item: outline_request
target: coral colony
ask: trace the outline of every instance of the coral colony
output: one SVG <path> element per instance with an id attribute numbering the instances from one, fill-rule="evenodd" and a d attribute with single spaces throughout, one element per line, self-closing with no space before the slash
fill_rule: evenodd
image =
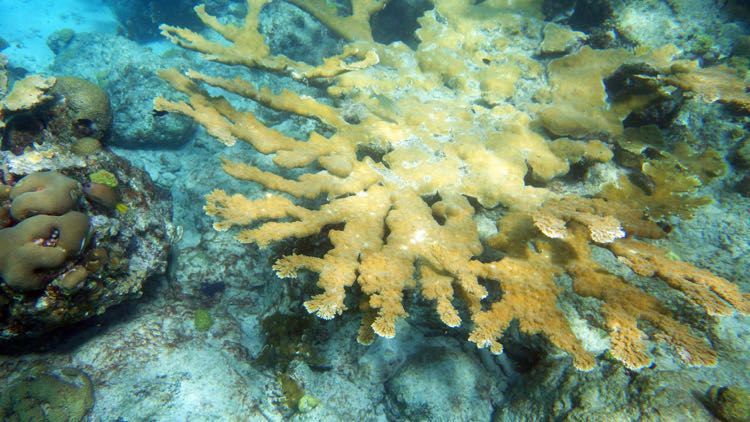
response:
<path id="1" fill-rule="evenodd" d="M 689 210 L 706 202 L 692 193 L 703 182 L 725 171 L 711 150 L 699 155 L 687 148 L 647 155 L 648 139 L 622 126 L 624 118 L 663 95 L 664 87 L 678 86 L 707 101 L 720 101 L 746 111 L 749 103 L 741 81 L 724 68 L 702 68 L 693 62 L 673 60 L 676 48 L 594 50 L 587 47 L 544 64 L 534 58 L 547 52 L 565 53 L 568 44 L 584 34 L 548 24 L 541 52 L 525 33 L 527 16 L 540 13 L 538 1 L 489 0 L 475 4 L 467 0 L 434 0 L 435 8 L 420 18 L 416 51 L 401 43 L 381 44 L 370 36 L 369 17 L 384 6 L 386 1 L 352 0 L 352 15 L 342 17 L 324 0 L 290 0 L 349 42 L 343 52 L 315 66 L 272 53 L 258 28 L 260 10 L 270 0 L 247 0 L 248 11 L 241 25 L 226 23 L 197 6 L 198 17 L 224 39 L 216 42 L 188 29 L 162 25 L 163 34 L 176 45 L 202 53 L 207 60 L 271 72 L 326 89 L 329 100 L 319 100 L 287 90 L 275 92 L 248 82 L 194 71 L 165 70 L 159 75 L 184 95 L 183 100 L 156 99 L 155 110 L 188 115 L 227 147 L 241 140 L 272 159 L 277 168 L 269 170 L 225 157 L 221 165 L 230 176 L 276 191 L 255 199 L 218 188 L 206 196 L 205 210 L 219 232 L 241 226 L 237 240 L 265 247 L 285 239 L 312 236 L 335 224 L 327 234 L 332 246 L 322 257 L 292 254 L 279 258 L 273 267 L 280 278 L 295 278 L 302 270 L 318 273 L 321 292 L 305 300 L 306 310 L 328 320 L 344 312 L 346 294 L 356 283 L 362 319 L 358 340 L 362 343 L 396 335 L 397 320 L 409 316 L 402 302 L 410 290 L 433 302 L 440 319 L 449 327 L 470 326 L 469 340 L 498 354 L 504 350 L 499 340 L 513 319 L 524 333 L 542 333 L 555 346 L 571 355 L 578 370 L 592 370 L 596 359 L 572 332 L 566 315 L 556 304 L 560 290 L 555 277 L 569 275 L 575 294 L 598 300 L 603 325 L 611 335 L 610 354 L 631 369 L 651 365 L 639 321 L 651 324 L 650 337 L 668 343 L 687 366 L 715 365 L 716 353 L 696 329 L 675 318 L 654 295 L 607 271 L 591 257 L 594 250 L 604 248 L 639 276 L 656 277 L 712 315 L 750 313 L 750 301 L 729 281 L 686 263 L 644 240 L 666 236 L 658 222 L 672 215 L 690 216 Z M 583 195 L 556 186 L 553 181 L 569 174 L 573 166 L 610 162 L 615 146 L 633 154 L 638 170 L 654 180 L 647 193 L 625 178 Z M 316 120 L 322 129 L 297 140 L 271 128 L 224 97 L 212 95 L 219 89 L 270 108 Z M 636 73 L 649 89 L 618 93 L 611 74 L 627 79 Z M 495 232 L 478 224 L 479 216 L 499 216 Z M 301 177 L 288 178 L 284 169 L 308 169 Z M 532 92 L 518 88 L 530 80 L 543 87 Z"/>

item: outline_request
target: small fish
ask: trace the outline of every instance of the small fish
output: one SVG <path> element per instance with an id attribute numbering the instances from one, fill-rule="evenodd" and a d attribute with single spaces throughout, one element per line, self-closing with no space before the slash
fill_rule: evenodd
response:
<path id="1" fill-rule="evenodd" d="M 378 106 L 376 110 L 370 109 L 371 112 L 377 116 L 391 123 L 396 124 L 398 119 L 402 116 L 402 112 L 395 101 L 383 95 L 377 94 L 373 96 L 378 102 Z"/>
<path id="2" fill-rule="evenodd" d="M 119 196 L 114 189 L 106 185 L 94 182 L 88 182 L 83 184 L 83 192 L 87 199 L 92 202 L 109 208 L 115 208 L 120 202 Z"/>
<path id="3" fill-rule="evenodd" d="M 380 94 L 376 94 L 375 97 L 378 101 L 381 107 L 396 115 L 400 115 L 401 111 L 396 102 L 388 97 Z"/>

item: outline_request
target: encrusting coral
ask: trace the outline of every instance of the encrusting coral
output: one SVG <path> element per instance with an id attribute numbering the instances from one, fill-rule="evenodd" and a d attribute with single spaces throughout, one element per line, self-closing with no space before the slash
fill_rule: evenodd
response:
<path id="1" fill-rule="evenodd" d="M 244 163 L 223 159 L 223 169 L 235 178 L 261 184 L 272 192 L 257 200 L 217 189 L 206 196 L 205 213 L 216 218 L 214 228 L 221 231 L 243 225 L 236 239 L 264 247 L 284 239 L 311 236 L 333 226 L 328 232 L 332 247 L 321 257 L 292 254 L 279 259 L 273 267 L 281 278 L 295 277 L 301 269 L 318 273 L 321 292 L 304 302 L 307 310 L 329 320 L 344 311 L 346 291 L 356 283 L 362 292 L 364 316 L 358 339 L 365 344 L 378 336 L 394 337 L 397 319 L 408 315 L 403 305 L 405 293 L 414 290 L 435 303 L 439 318 L 450 327 L 460 326 L 464 313 L 474 321 L 469 340 L 500 354 L 500 339 L 513 319 L 524 333 L 543 333 L 554 345 L 572 355 L 576 368 L 591 369 L 596 361 L 573 332 L 557 301 L 561 289 L 555 278 L 565 273 L 573 277 L 576 294 L 598 298 L 611 338 L 611 355 L 633 369 L 652 362 L 637 322 L 650 321 L 661 339 L 672 345 L 689 365 L 711 365 L 717 358 L 709 346 L 651 296 L 605 270 L 591 258 L 592 244 L 606 247 L 639 275 L 660 277 L 711 314 L 750 313 L 747 299 L 730 282 L 687 264 L 667 260 L 661 251 L 633 237 L 658 238 L 664 233 L 637 209 L 610 201 L 563 196 L 544 186 L 548 181 L 568 173 L 572 163 L 612 160 L 608 145 L 600 141 L 562 139 L 551 142 L 538 130 L 541 125 L 553 134 L 589 138 L 598 134 L 610 139 L 623 133 L 621 119 L 646 100 L 638 97 L 609 110 L 602 80 L 628 60 L 645 61 L 665 69 L 675 51 L 668 49 L 636 54 L 623 50 L 596 51 L 586 48 L 550 63 L 550 85 L 536 94 L 537 102 L 515 100 L 517 83 L 543 83 L 544 66 L 531 57 L 539 48 L 539 1 L 489 0 L 476 5 L 466 0 L 433 0 L 435 8 L 419 19 L 419 45 L 414 52 L 400 42 L 385 46 L 372 40 L 368 19 L 387 2 L 352 0 L 353 16 L 343 17 L 324 1 L 292 1 L 350 42 L 343 53 L 317 66 L 272 54 L 258 28 L 259 12 L 270 0 L 247 0 L 248 12 L 242 25 L 224 24 L 197 6 L 198 17 L 226 41 L 215 43 L 190 30 L 162 25 L 163 34 L 175 44 L 204 54 L 209 60 L 263 70 L 325 86 L 333 104 L 284 90 L 277 94 L 240 79 L 230 80 L 193 71 L 164 70 L 160 75 L 188 98 L 185 102 L 156 98 L 155 110 L 187 114 L 228 147 L 241 139 L 282 168 L 307 168 L 296 180 Z M 219 88 L 276 110 L 315 119 L 334 132 L 328 137 L 312 131 L 307 140 L 297 140 L 263 124 L 252 113 L 235 107 L 224 97 L 212 96 L 204 86 Z M 499 207 L 508 210 L 499 223 L 499 233 L 483 245 L 474 212 Z M 571 73 L 581 80 L 579 87 L 598 87 L 583 97 L 563 78 Z M 324 195 L 325 204 L 312 210 L 289 198 L 314 199 Z M 506 255 L 492 262 L 479 260 L 489 245 Z M 496 282 L 502 297 L 493 302 L 489 287 Z M 355 114 L 346 105 L 359 104 Z"/>

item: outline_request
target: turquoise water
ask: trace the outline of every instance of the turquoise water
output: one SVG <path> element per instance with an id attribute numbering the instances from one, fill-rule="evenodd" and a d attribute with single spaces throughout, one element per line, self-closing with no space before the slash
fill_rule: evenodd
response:
<path id="1" fill-rule="evenodd" d="M 200 8 L 190 1 L 0 1 L 0 321 L 0 414 L 3 420 L 116 420 L 120 421 L 287 420 L 541 421 L 546 420 L 750 420 L 750 323 L 750 198 L 747 73 L 750 66 L 750 15 L 744 2 L 564 0 L 210 1 Z"/>

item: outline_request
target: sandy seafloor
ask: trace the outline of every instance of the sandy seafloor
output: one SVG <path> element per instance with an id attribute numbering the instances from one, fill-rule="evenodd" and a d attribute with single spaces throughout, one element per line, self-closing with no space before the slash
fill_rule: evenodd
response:
<path id="1" fill-rule="evenodd" d="M 257 364 L 267 347 L 260 322 L 274 310 L 298 309 L 300 291 L 275 278 L 268 264 L 274 256 L 273 251 L 240 245 L 227 233 L 214 233 L 202 210 L 202 197 L 216 182 L 232 183 L 212 161 L 226 152 L 199 129 L 190 140 L 178 148 L 129 149 L 113 146 L 111 150 L 147 170 L 153 179 L 172 193 L 174 221 L 183 231 L 175 246 L 169 273 L 151 280 L 142 299 L 118 306 L 92 321 L 64 331 L 50 350 L 0 356 L 0 375 L 11 378 L 34 366 L 54 369 L 73 367 L 85 372 L 93 380 L 95 404 L 84 420 L 98 421 L 353 420 L 477 420 L 715 420 L 704 395 L 710 386 L 734 385 L 750 390 L 750 317 L 737 315 L 719 319 L 708 335 L 719 355 L 719 364 L 712 368 L 686 368 L 668 352 L 656 351 L 656 366 L 633 373 L 612 360 L 601 360 L 593 371 L 584 374 L 571 368 L 564 356 L 527 372 L 516 369 L 507 357 L 495 357 L 482 353 L 459 336 L 435 336 L 406 320 L 400 323 L 398 336 L 391 340 L 379 339 L 369 348 L 356 344 L 357 316 L 322 322 L 316 333 L 326 333 L 315 345 L 317 354 L 325 356 L 321 365 L 310 364 L 311 359 L 293 359 L 284 373 L 293 377 L 315 404 L 304 411 L 287 408 L 278 368 Z M 739 176 L 732 168 L 727 177 L 701 191 L 714 197 L 714 203 L 699 209 L 691 221 L 677 221 L 668 241 L 663 241 L 677 256 L 735 281 L 747 294 L 750 290 L 750 199 L 731 190 Z M 97 0 L 0 0 L 0 35 L 11 45 L 2 52 L 12 65 L 33 73 L 52 74 L 55 57 L 46 44 L 47 37 L 60 28 L 72 28 L 78 33 L 117 34 L 117 22 L 107 5 Z M 196 309 L 210 309 L 214 323 L 206 333 L 195 330 L 194 317 Z M 205 280 L 224 283 L 220 298 L 194 295 Z M 163 40 L 122 53 L 130 57 L 148 49 L 155 57 L 170 46 Z M 643 8 L 658 17 L 661 1 L 642 2 Z M 721 127 L 721 112 L 713 111 L 711 124 Z M 645 24 L 632 17 L 632 25 Z"/>

